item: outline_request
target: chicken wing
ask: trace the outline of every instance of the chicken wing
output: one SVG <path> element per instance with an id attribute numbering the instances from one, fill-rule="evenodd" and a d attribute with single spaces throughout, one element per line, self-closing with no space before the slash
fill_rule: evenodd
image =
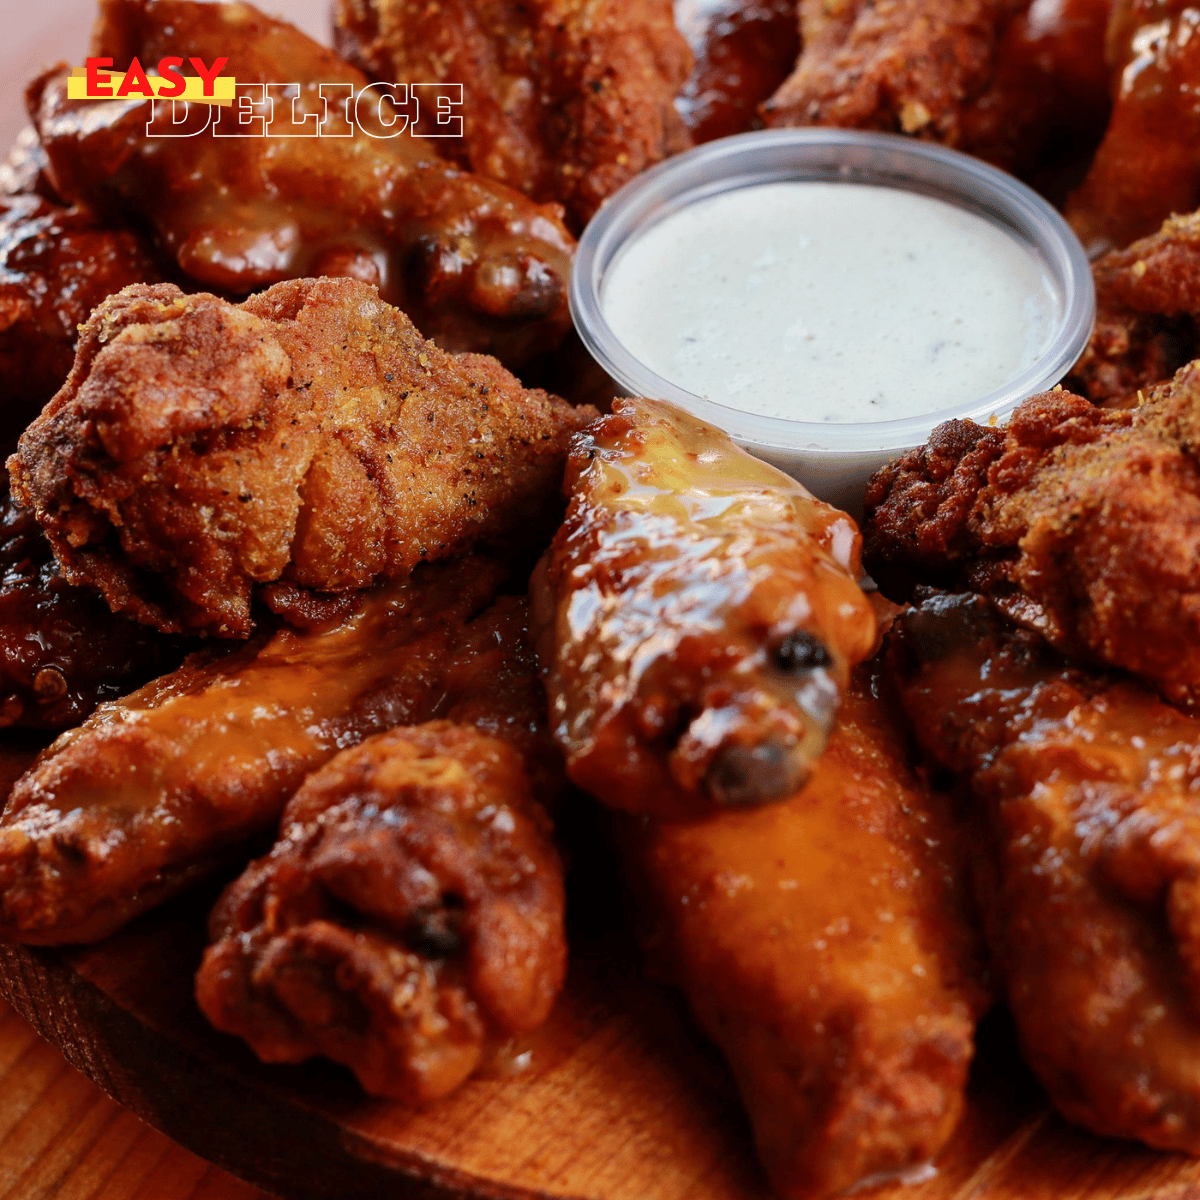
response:
<path id="1" fill-rule="evenodd" d="M 941 802 L 908 769 L 903 741 L 861 667 L 842 706 L 824 755 L 804 790 L 781 804 L 676 825 L 625 818 L 622 841 L 646 898 L 638 919 L 651 922 L 650 954 L 685 991 L 694 1012 L 730 1062 L 752 1122 L 758 1150 L 774 1189 L 788 1200 L 830 1195 L 927 1163 L 946 1142 L 961 1112 L 976 1020 L 986 1002 L 976 936 L 964 915 L 964 889 L 953 825 Z"/>
<path id="2" fill-rule="evenodd" d="M 83 330 L 76 367 L 68 383 L 23 436 L 11 464 L 14 494 L 38 516 L 68 580 L 98 587 L 113 608 L 166 631 L 191 629 L 225 637 L 248 635 L 252 586 L 282 578 L 309 588 L 344 592 L 407 575 L 416 564 L 449 556 L 482 539 L 504 542 L 509 553 L 551 532 L 561 510 L 556 495 L 569 436 L 595 413 L 521 386 L 494 359 L 449 354 L 422 339 L 407 318 L 359 280 L 286 281 L 236 306 L 206 294 L 187 296 L 172 285 L 129 289 L 98 308 Z"/>
<path id="3" fill-rule="evenodd" d="M 1200 698 L 1200 467 L 1195 454 L 1200 442 L 1200 364 L 1190 364 L 1133 411 L 1102 409 L 1064 391 L 1049 392 L 1025 401 L 1003 430 L 952 421 L 936 429 L 927 445 L 905 455 L 873 476 L 867 489 L 866 554 L 868 569 L 892 598 L 907 597 L 914 581 L 982 591 L 1013 620 L 1039 631 L 1062 652 L 1142 674 L 1170 700 L 1188 704 Z"/>
<path id="4" fill-rule="evenodd" d="M 673 23 L 671 0 L 395 0 L 338 0 L 335 7 L 336 43 L 342 54 L 373 78 L 410 84 L 457 83 L 463 87 L 464 135 L 448 145 L 464 167 L 507 184 L 537 200 L 563 203 L 573 227 L 580 230 L 607 197 L 649 166 L 691 144 L 672 102 L 691 65 L 688 47 Z"/>
<path id="5" fill-rule="evenodd" d="M 935 596 L 898 618 L 888 639 L 904 706 L 927 758 L 964 779 L 974 803 L 985 849 L 978 886 L 988 934 L 1029 1064 L 1065 1116 L 1101 1134 L 1142 1140 L 1155 1147 L 1200 1153 L 1200 829 L 1195 800 L 1200 784 L 1200 724 L 1139 686 L 1068 668 L 1035 634 L 1014 630 L 979 596 Z"/>
<path id="6" fill-rule="evenodd" d="M 883 4 L 868 0 L 799 0 L 798 7 L 803 50 L 793 73 L 761 110 L 768 126 L 823 125 L 905 132 L 956 145 L 962 140 L 961 119 L 964 105 L 982 92 L 991 80 L 998 42 L 1008 22 L 1028 5 L 1028 0 L 892 0 Z"/>
<path id="7" fill-rule="evenodd" d="M 1196 325 L 1200 312 L 1200 211 L 1182 216 L 1168 218 L 1159 231 L 1121 250 L 1107 253 L 1093 264 L 1097 306 L 1096 324 L 1083 355 L 1073 369 L 1070 382 L 1095 402 L 1121 407 L 1134 407 L 1138 392 L 1168 379 L 1189 361 L 1200 356 L 1200 331 Z"/>
<path id="8" fill-rule="evenodd" d="M 78 724 L 103 700 L 110 700 L 180 664 L 186 644 L 112 613 L 100 597 L 88 589 L 72 587 L 63 579 L 48 544 L 29 511 L 6 498 L 0 502 L 0 727 L 19 726 L 59 729 Z M 7 490 L 7 475 L 0 469 L 0 494 Z"/>
<path id="9" fill-rule="evenodd" d="M 99 302 L 131 283 L 155 283 L 163 278 L 147 239 L 130 230 L 103 227 L 79 209 L 65 209 L 33 193 L 0 197 L 0 376 L 4 381 L 4 401 L 0 409 L 0 449 L 10 453 L 20 433 L 62 385 L 71 368 L 81 325 Z"/>
<path id="10" fill-rule="evenodd" d="M 1081 186 L 1069 199 L 1064 212 L 1092 257 L 1151 234 L 1167 216 L 1193 211 L 1200 202 L 1200 158 L 1195 149 L 1200 136 L 1200 103 L 1195 95 L 1200 84 L 1200 20 L 1192 0 L 1117 0 L 1107 37 L 1107 57 L 1112 79 L 1113 110 L 1105 135 Z"/>
<path id="11" fill-rule="evenodd" d="M 757 109 L 777 91 L 793 70 L 800 50 L 799 27 L 795 0 L 675 0 L 675 19 L 693 51 L 695 65 L 677 96 L 676 105 L 694 141 L 700 143 L 753 129 L 761 124 Z"/>
<path id="12" fill-rule="evenodd" d="M 877 636 L 873 610 L 857 584 L 859 535 L 850 517 L 816 500 L 793 480 L 738 448 L 726 435 L 663 403 L 619 398 L 612 412 L 572 443 L 566 482 L 569 503 L 566 521 L 534 574 L 533 593 L 539 655 L 546 670 L 551 719 L 573 781 L 613 807 L 664 816 L 778 800 L 796 791 L 820 754 L 851 666 L 869 654 Z"/>
<path id="13" fill-rule="evenodd" d="M 239 123 L 242 107 L 188 115 L 185 136 L 146 136 L 149 101 L 70 101 L 65 67 L 50 73 L 31 89 L 31 112 L 49 158 L 55 186 L 66 200 L 150 224 L 184 273 L 205 287 L 243 295 L 278 281 L 302 276 L 347 275 L 377 284 L 385 299 L 402 307 L 424 333 L 446 348 L 496 353 L 512 364 L 549 349 L 570 326 L 565 292 L 574 244 L 553 206 L 538 205 L 501 184 L 462 172 L 436 155 L 437 142 L 385 126 L 395 115 L 378 95 L 353 100 L 368 81 L 358 70 L 287 25 L 241 3 L 207 4 L 181 0 L 103 0 L 92 49 L 124 69 L 135 56 L 147 66 L 168 55 L 228 58 L 242 92 L 241 103 L 259 104 L 246 129 Z M 288 88 L 280 94 L 259 94 L 268 83 Z M 285 128 L 266 130 L 267 117 Z"/>
<path id="14" fill-rule="evenodd" d="M 561 765 L 551 765 L 540 684 L 527 639 L 526 601 L 506 597 L 468 626 L 456 657 L 470 677 L 449 680 L 451 695 L 467 681 L 472 685 L 441 721 L 382 733 L 340 754 L 307 779 L 285 809 L 280 838 L 269 855 L 255 863 L 228 889 L 211 918 L 212 940 L 196 981 L 200 1006 L 217 1027 L 244 1037 L 264 1061 L 296 1061 L 320 1053 L 352 1066 L 366 1091 L 421 1105 L 448 1093 L 478 1065 L 487 1040 L 530 1030 L 544 1021 L 565 979 L 564 882 L 545 811 L 534 798 L 551 799 L 562 785 Z"/>
<path id="15" fill-rule="evenodd" d="M 254 837 L 269 831 L 305 776 L 345 748 L 395 725 L 434 719 L 454 701 L 446 692 L 446 677 L 467 622 L 491 600 L 504 571 L 484 559 L 428 566 L 409 582 L 361 594 L 343 620 L 302 630 L 282 628 L 230 652 L 196 656 L 179 669 L 119 701 L 101 706 L 82 726 L 59 737 L 14 787 L 0 823 L 0 936 L 41 944 L 98 940 L 225 860 Z"/>

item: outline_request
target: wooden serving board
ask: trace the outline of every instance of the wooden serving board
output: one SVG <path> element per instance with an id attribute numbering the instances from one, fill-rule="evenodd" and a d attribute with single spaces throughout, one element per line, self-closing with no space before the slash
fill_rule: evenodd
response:
<path id="1" fill-rule="evenodd" d="M 420 1112 L 364 1097 L 349 1074 L 327 1063 L 266 1068 L 236 1040 L 210 1030 L 191 1001 L 190 981 L 203 945 L 204 918 L 214 895 L 202 892 L 172 903 L 98 946 L 51 951 L 0 943 L 0 993 L 106 1092 L 177 1141 L 264 1189 L 295 1200 L 429 1200 L 570 1197 L 591 1200 L 767 1200 L 769 1192 L 754 1159 L 747 1125 L 724 1064 L 694 1029 L 676 995 L 645 980 L 625 934 L 599 925 L 577 933 L 569 987 L 547 1029 L 504 1060 L 523 1064 L 474 1079 L 448 1100 Z M 1200 1200 L 1200 1162 L 1075 1132 L 1054 1114 L 1021 1063 L 1003 1014 L 985 1022 L 966 1119 L 931 1179 L 871 1193 L 882 1200 L 1075 1200 Z"/>

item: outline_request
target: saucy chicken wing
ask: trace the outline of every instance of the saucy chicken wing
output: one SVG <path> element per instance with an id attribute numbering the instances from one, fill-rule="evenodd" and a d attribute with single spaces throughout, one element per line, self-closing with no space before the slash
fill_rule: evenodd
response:
<path id="1" fill-rule="evenodd" d="M 859 533 L 850 517 L 818 501 L 796 482 L 737 447 L 727 436 L 665 403 L 621 398 L 611 413 L 572 442 L 565 487 L 570 500 L 565 522 L 537 569 L 532 587 L 539 656 L 546 670 L 551 720 L 572 780 L 612 807 L 663 816 L 773 801 L 794 793 L 820 755 L 851 667 L 869 654 L 877 636 L 874 612 L 858 585 Z"/>
<path id="2" fill-rule="evenodd" d="M 698 143 L 750 130 L 760 124 L 758 107 L 770 98 L 793 71 L 800 49 L 797 0 L 683 0 L 675 0 L 675 20 L 693 52 L 695 63 L 676 100 L 676 106 L 694 141 Z"/>
<path id="3" fill-rule="evenodd" d="M 66 201 L 86 204 L 95 212 L 148 223 L 186 276 L 211 289 L 243 295 L 281 280 L 303 276 L 346 275 L 369 281 L 445 348 L 496 353 L 512 364 L 548 350 L 570 326 L 566 290 L 574 243 L 553 206 L 536 204 L 501 184 L 462 171 L 438 157 L 433 140 L 391 127 L 399 118 L 385 95 L 361 91 L 369 81 L 355 68 L 288 25 L 241 3 L 207 4 L 181 0 L 103 0 L 91 53 L 112 58 L 120 71 L 136 56 L 147 67 L 168 55 L 228 60 L 241 92 L 237 106 L 192 105 L 175 136 L 147 136 L 150 102 L 135 95 L 122 101 L 69 101 L 66 67 L 50 73 L 31 88 L 31 112 L 50 161 L 53 183 Z M 154 118 L 167 123 L 174 112 L 164 100 Z"/>
<path id="4" fill-rule="evenodd" d="M 264 1061 L 296 1061 L 320 1053 L 352 1066 L 366 1091 L 418 1105 L 451 1092 L 477 1065 L 488 1041 L 527 1031 L 543 1022 L 565 980 L 564 878 L 541 799 L 552 799 L 561 784 L 561 766 L 551 765 L 540 684 L 527 638 L 526 601 L 504 598 L 468 626 L 455 658 L 472 679 L 449 679 L 449 692 L 463 697 L 442 720 L 377 735 L 338 755 L 307 779 L 285 809 L 280 838 L 269 855 L 255 863 L 226 892 L 210 920 L 212 940 L 197 979 L 198 1002 L 216 1027 L 243 1036 Z"/>
<path id="5" fill-rule="evenodd" d="M 155 283 L 163 278 L 147 239 L 130 230 L 103 227 L 81 210 L 63 208 L 34 193 L 0 197 L 0 376 L 5 384 L 0 414 L 0 449 L 10 453 L 20 433 L 65 381 L 72 365 L 81 325 L 98 303 L 131 283 Z"/>
<path id="6" fill-rule="evenodd" d="M 1035 629 L 1063 653 L 1139 673 L 1175 702 L 1191 703 L 1200 698 L 1200 434 L 1200 364 L 1190 364 L 1132 411 L 1103 409 L 1061 390 L 1025 400 L 1005 428 L 995 429 L 952 420 L 934 431 L 928 444 L 901 457 L 872 477 L 866 494 L 866 562 L 884 592 L 898 600 L 910 594 L 914 582 L 976 589 L 1019 624 Z"/>
<path id="7" fill-rule="evenodd" d="M 16 725 L 56 730 L 78 724 L 102 701 L 111 700 L 182 662 L 185 644 L 111 612 L 102 599 L 89 589 L 73 587 L 62 577 L 47 542 L 30 513 L 5 497 L 0 503 L 0 728 Z M 7 475 L 0 469 L 0 495 L 7 491 Z"/>
<path id="8" fill-rule="evenodd" d="M 407 583 L 360 594 L 344 618 L 304 629 L 282 628 L 230 652 L 201 655 L 122 700 L 101 706 L 85 724 L 58 737 L 14 788 L 0 822 L 0 936 L 40 944 L 98 940 L 207 872 L 273 826 L 302 779 L 341 750 L 390 727 L 437 718 L 452 702 L 445 685 L 465 624 L 491 600 L 504 572 L 484 559 L 429 566 Z"/>
<path id="9" fill-rule="evenodd" d="M 847 693 L 825 751 L 805 789 L 778 805 L 678 824 L 626 819 L 621 840 L 645 897 L 638 919 L 651 922 L 651 959 L 683 988 L 698 1019 L 729 1059 L 753 1126 L 759 1153 L 776 1193 L 789 1200 L 832 1195 L 929 1162 L 956 1126 L 973 1049 L 975 1022 L 986 1002 L 976 936 L 964 915 L 964 890 L 954 829 L 942 802 L 909 771 L 903 742 L 862 667 Z"/>
<path id="10" fill-rule="evenodd" d="M 1167 216 L 1193 211 L 1200 202 L 1200 95 L 1200 43 L 1197 10 L 1191 0 L 1117 0 L 1106 40 L 1113 98 L 1112 114 L 1102 142 L 1080 187 L 1069 199 L 1064 212 L 1092 257 L 1151 234 Z"/>
<path id="11" fill-rule="evenodd" d="M 14 492 L 42 524 L 68 581 L 98 587 L 112 608 L 167 631 L 197 630 L 225 638 L 248 635 L 252 585 L 281 579 L 319 590 L 346 591 L 405 576 L 419 563 L 447 557 L 482 539 L 501 542 L 509 554 L 551 532 L 561 509 L 556 495 L 569 435 L 595 415 L 540 392 L 526 390 L 494 360 L 476 355 L 450 355 L 422 339 L 405 315 L 381 301 L 373 287 L 357 280 L 286 281 L 236 306 L 208 294 L 185 295 L 172 285 L 129 289 L 99 307 L 85 326 L 71 379 L 24 435 L 11 462 Z"/>
<path id="12" fill-rule="evenodd" d="M 463 134 L 441 146 L 472 171 L 505 183 L 538 201 L 558 201 L 566 208 L 572 226 L 580 230 L 604 200 L 645 168 L 691 144 L 672 100 L 692 65 L 687 46 L 674 24 L 670 0 L 382 0 L 336 0 L 336 44 L 341 52 L 375 79 L 406 84 L 459 84 L 462 88 Z"/>
<path id="13" fill-rule="evenodd" d="M 905 710 L 929 761 L 960 776 L 969 791 L 983 849 L 977 886 L 990 942 L 1029 1064 L 1065 1117 L 1104 1135 L 1139 1139 L 1155 1147 L 1200 1153 L 1200 826 L 1195 799 L 1200 783 L 1200 724 L 1138 685 L 1068 668 L 1037 635 L 1009 627 L 980 596 L 935 596 L 896 619 L 888 643 Z"/>

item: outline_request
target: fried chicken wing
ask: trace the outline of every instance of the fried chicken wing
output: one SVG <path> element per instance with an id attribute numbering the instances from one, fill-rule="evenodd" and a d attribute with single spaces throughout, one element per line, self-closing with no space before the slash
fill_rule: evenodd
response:
<path id="1" fill-rule="evenodd" d="M 19 434 L 63 384 L 74 360 L 79 327 L 98 303 L 129 284 L 158 282 L 163 277 L 147 240 L 132 230 L 106 228 L 78 209 L 65 209 L 33 193 L 0 197 L 0 373 L 6 390 L 0 413 L 0 444 L 6 453 L 12 449 Z"/>
<path id="2" fill-rule="evenodd" d="M 932 762 L 959 775 L 969 788 L 984 847 L 978 889 L 989 937 L 1029 1064 L 1065 1116 L 1101 1134 L 1142 1140 L 1152 1146 L 1200 1153 L 1200 830 L 1195 800 L 1200 784 L 1200 724 L 1139 686 L 1068 668 L 1036 635 L 1008 627 L 982 598 L 938 595 L 897 619 L 889 638 L 903 702 L 922 749 Z"/>
<path id="3" fill-rule="evenodd" d="M 691 144 L 672 100 L 691 68 L 689 49 L 673 23 L 670 0 L 365 0 L 337 0 L 335 34 L 338 50 L 373 78 L 410 84 L 455 83 L 463 86 L 463 135 L 447 145 L 466 168 L 505 183 L 537 200 L 563 203 L 574 228 L 580 229 L 608 196 L 649 166 Z"/>
<path id="4" fill-rule="evenodd" d="M 62 577 L 48 544 L 29 511 L 6 498 L 0 502 L 0 725 L 58 729 L 78 724 L 103 700 L 110 700 L 180 664 L 186 644 L 112 613 L 96 593 L 69 585 Z M 0 469 L 0 491 L 7 491 L 7 475 Z"/>
<path id="5" fill-rule="evenodd" d="M 304 777 L 346 747 L 393 726 L 438 718 L 451 703 L 446 678 L 467 622 L 491 600 L 504 572 L 495 564 L 478 558 L 427 567 L 411 581 L 361 594 L 346 619 L 304 630 L 281 628 L 271 636 L 261 634 L 233 652 L 202 655 L 118 702 L 102 705 L 85 724 L 59 737 L 14 787 L 0 823 L 0 936 L 41 944 L 98 940 L 215 867 L 254 837 L 270 830 Z"/>
<path id="6" fill-rule="evenodd" d="M 556 495 L 569 435 L 595 414 L 521 385 L 494 360 L 474 355 L 450 355 L 422 339 L 408 319 L 361 281 L 325 279 L 284 282 L 236 306 L 206 294 L 186 296 L 172 285 L 129 289 L 98 308 L 84 328 L 76 366 L 68 383 L 25 434 L 11 463 L 15 495 L 36 514 L 69 581 L 98 587 L 113 608 L 166 631 L 192 629 L 226 637 L 249 634 L 251 587 L 282 578 L 315 589 L 342 592 L 405 576 L 420 562 L 443 558 L 487 538 L 512 551 L 552 531 L 560 510 Z"/>
<path id="7" fill-rule="evenodd" d="M 1064 212 L 1092 257 L 1151 234 L 1167 216 L 1193 211 L 1200 202 L 1200 156 L 1195 149 L 1200 136 L 1200 43 L 1197 10 L 1190 0 L 1117 0 L 1107 38 L 1107 57 L 1112 80 L 1113 110 L 1105 135 L 1083 183 L 1069 199 Z"/>
<path id="8" fill-rule="evenodd" d="M 998 42 L 1008 22 L 1026 6 L 1029 0 L 890 0 L 886 3 L 856 0 L 833 4 L 823 0 L 799 0 L 798 8 L 803 49 L 794 72 L 761 110 L 768 126 L 821 125 L 875 129 L 916 134 L 956 146 L 962 139 L 961 119 L 964 105 L 982 92 L 991 79 Z"/>
<path id="9" fill-rule="evenodd" d="M 66 200 L 149 223 L 183 272 L 205 287 L 243 295 L 278 281 L 302 276 L 347 275 L 377 284 L 385 299 L 402 307 L 424 333 L 446 348 L 496 353 L 512 364 L 548 350 L 570 326 L 565 293 L 574 244 L 553 206 L 536 204 L 501 184 L 461 171 L 437 156 L 433 141 L 390 128 L 395 114 L 373 93 L 351 102 L 368 81 L 357 69 L 287 25 L 241 3 L 205 4 L 182 0 L 103 0 L 92 48 L 123 70 L 135 55 L 145 65 L 169 55 L 228 59 L 246 103 L 262 102 L 261 85 L 288 85 L 290 90 L 272 97 L 271 120 L 287 128 L 266 130 L 266 103 L 256 109 L 264 136 L 237 136 L 259 131 L 233 126 L 242 111 L 195 104 L 184 124 L 190 136 L 146 136 L 149 101 L 69 101 L 65 67 L 49 74 L 31 89 L 31 112 L 50 160 L 54 184 Z M 326 121 L 322 136 L 297 136 L 288 116 L 310 133 Z"/>
<path id="10" fill-rule="evenodd" d="M 1096 323 L 1085 352 L 1072 371 L 1070 382 L 1095 402 L 1122 407 L 1133 407 L 1139 391 L 1170 378 L 1179 368 L 1200 355 L 1200 333 L 1196 324 L 1200 313 L 1200 211 L 1181 216 L 1168 218 L 1157 232 L 1123 249 L 1105 254 L 1093 264 L 1097 306 Z"/>
<path id="11" fill-rule="evenodd" d="M 683 988 L 698 1019 L 729 1059 L 751 1119 L 758 1150 L 775 1191 L 788 1200 L 830 1195 L 930 1161 L 949 1137 L 961 1113 L 976 1020 L 986 1001 L 975 934 L 964 915 L 963 886 L 953 825 L 941 802 L 908 769 L 903 742 L 863 668 L 847 693 L 826 750 L 805 789 L 779 805 L 676 824 L 628 820 L 622 840 L 647 897 L 638 919 L 656 922 L 649 953 Z"/>
<path id="12" fill-rule="evenodd" d="M 621 398 L 612 412 L 572 442 L 565 489 L 570 497 L 566 520 L 536 571 L 533 588 L 539 655 L 546 670 L 551 719 L 573 781 L 613 807 L 664 816 L 778 800 L 796 791 L 820 754 L 851 666 L 869 654 L 877 634 L 873 610 L 857 584 L 859 534 L 850 517 L 816 500 L 796 482 L 741 450 L 726 435 L 661 402 Z"/>
<path id="13" fill-rule="evenodd" d="M 1045 393 L 1024 402 L 1004 429 L 994 430 L 954 421 L 935 429 L 928 445 L 910 452 L 872 477 L 867 489 L 866 554 L 868 569 L 893 599 L 909 595 L 913 581 L 982 591 L 1009 617 L 1039 632 L 1064 653 L 1140 673 L 1172 701 L 1189 704 L 1200 697 L 1200 467 L 1195 454 L 1200 441 L 1200 364 L 1190 364 L 1133 411 L 1101 409 L 1065 391 Z"/>
<path id="14" fill-rule="evenodd" d="M 675 20 L 693 52 L 695 63 L 675 102 L 693 140 L 699 143 L 749 130 L 759 125 L 758 106 L 768 100 L 791 74 L 800 50 L 797 0 L 695 0 L 676 0 L 674 7 Z"/>
<path id="15" fill-rule="evenodd" d="M 196 980 L 199 1003 L 216 1027 L 243 1036 L 264 1061 L 296 1061 L 320 1053 L 352 1066 L 366 1091 L 421 1105 L 448 1093 L 478 1065 L 487 1040 L 530 1030 L 544 1021 L 565 979 L 564 880 L 541 800 L 554 798 L 563 778 L 545 727 L 544 700 L 528 641 L 526 601 L 504 598 L 469 625 L 456 656 L 465 675 L 448 679 L 448 691 L 462 697 L 441 721 L 380 734 L 340 754 L 306 780 L 286 808 L 277 845 L 228 889 L 211 918 L 212 943 Z"/>

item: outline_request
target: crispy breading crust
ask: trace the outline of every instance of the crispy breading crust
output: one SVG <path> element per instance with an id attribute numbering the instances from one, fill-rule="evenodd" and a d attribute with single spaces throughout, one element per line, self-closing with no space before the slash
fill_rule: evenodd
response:
<path id="1" fill-rule="evenodd" d="M 356 280 L 288 280 L 236 306 L 207 294 L 187 296 L 171 285 L 130 288 L 99 307 L 85 326 L 75 367 L 66 385 L 24 435 L 11 465 L 15 493 L 43 525 L 68 580 L 99 587 L 112 608 L 167 631 L 192 629 L 223 637 L 248 635 L 252 585 L 282 579 L 325 591 L 357 590 L 379 579 L 403 579 L 418 563 L 451 556 L 486 538 L 520 546 L 553 526 L 568 436 L 596 415 L 538 391 L 527 391 L 494 360 L 476 355 L 449 355 L 422 338 L 404 314 L 380 301 L 374 288 Z"/>
<path id="2" fill-rule="evenodd" d="M 1088 660 L 1141 673 L 1176 703 L 1200 700 L 1200 397 L 1200 364 L 1193 363 L 1157 389 L 1134 411 L 1101 408 L 1062 390 L 1026 400 L 1002 431 L 983 431 L 961 424 L 936 430 L 928 446 L 911 452 L 878 473 L 868 486 L 865 557 L 868 568 L 899 597 L 915 582 L 968 586 L 985 593 L 1010 617 L 1042 633 L 1058 649 Z"/>
<path id="3" fill-rule="evenodd" d="M 334 11 L 338 50 L 375 79 L 409 84 L 436 82 L 460 83 L 464 88 L 464 137 L 440 144 L 474 172 L 502 181 L 539 201 L 556 200 L 564 205 L 576 230 L 581 229 L 603 201 L 640 172 L 691 143 L 672 101 L 691 68 L 691 54 L 673 22 L 671 0 L 339 0 Z"/>

